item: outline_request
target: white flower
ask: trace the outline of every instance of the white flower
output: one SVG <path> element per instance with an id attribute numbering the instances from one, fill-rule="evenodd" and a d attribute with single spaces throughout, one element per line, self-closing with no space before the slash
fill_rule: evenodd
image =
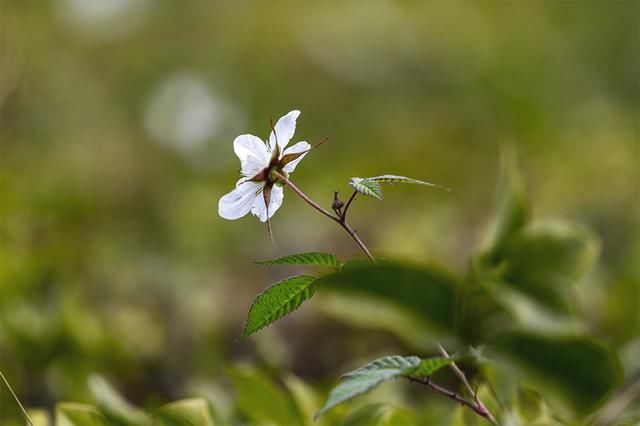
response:
<path id="1" fill-rule="evenodd" d="M 294 110 L 279 119 L 269 137 L 268 142 L 264 142 L 258 137 L 248 134 L 238 136 L 233 142 L 234 150 L 240 160 L 242 177 L 238 181 L 234 190 L 223 196 L 219 201 L 219 214 L 223 219 L 234 220 L 244 216 L 250 212 L 259 218 L 261 222 L 266 222 L 280 207 L 283 201 L 284 192 L 276 174 L 287 176 L 294 171 L 296 167 L 311 147 L 306 141 L 299 142 L 290 147 L 285 149 L 295 132 L 296 121 L 301 111 Z"/>

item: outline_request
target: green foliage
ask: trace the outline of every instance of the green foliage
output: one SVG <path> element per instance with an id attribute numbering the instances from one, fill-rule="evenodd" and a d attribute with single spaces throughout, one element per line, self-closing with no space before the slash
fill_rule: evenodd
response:
<path id="1" fill-rule="evenodd" d="M 330 268 L 339 269 L 342 265 L 342 263 L 335 254 L 319 252 L 310 252 L 306 253 L 299 253 L 270 260 L 256 261 L 254 263 L 262 265 L 271 265 L 294 264 L 315 265 L 324 266 Z"/>
<path id="2" fill-rule="evenodd" d="M 436 357 L 431 357 L 433 358 L 422 359 L 417 369 L 413 374 L 414 375 L 420 377 L 425 377 L 429 376 L 433 374 L 442 368 L 448 366 L 453 362 L 450 358 Z"/>
<path id="3" fill-rule="evenodd" d="M 121 396 L 115 388 L 104 378 L 98 375 L 91 375 L 88 381 L 89 387 L 95 399 L 106 415 L 111 421 L 128 425 L 146 425 L 149 421 L 147 415 Z"/>
<path id="4" fill-rule="evenodd" d="M 494 349 L 508 358 L 527 373 L 529 378 L 537 385 L 537 389 L 555 391 L 568 406 L 581 415 L 590 413 L 601 404 L 605 397 L 611 393 L 619 381 L 621 370 L 618 359 L 608 349 L 586 337 L 553 337 L 515 332 L 500 336 L 493 345 Z"/>
<path id="5" fill-rule="evenodd" d="M 229 368 L 227 372 L 236 391 L 236 402 L 238 410 L 249 420 L 250 424 L 260 424 L 295 425 L 302 423 L 289 396 L 262 373 L 250 368 Z"/>
<path id="6" fill-rule="evenodd" d="M 456 293 L 458 285 L 455 278 L 445 272 L 433 267 L 421 267 L 388 263 L 384 264 L 375 264 L 369 263 L 351 268 L 345 268 L 341 271 L 320 278 L 316 283 L 318 287 L 324 290 L 339 293 L 360 294 L 376 298 L 383 302 L 393 304 L 401 307 L 422 320 L 426 324 L 442 331 L 451 331 L 454 323 Z"/>
<path id="7" fill-rule="evenodd" d="M 562 308 L 562 298 L 566 293 L 568 287 L 578 281 L 591 267 L 597 256 L 599 246 L 596 237 L 589 231 L 581 227 L 571 224 L 559 222 L 539 222 L 526 227 L 514 236 L 504 251 L 505 263 L 503 277 L 504 282 L 527 294 L 546 306 L 557 309 Z"/>
<path id="8" fill-rule="evenodd" d="M 103 414 L 94 406 L 87 404 L 66 402 L 57 404 L 56 407 L 55 421 L 56 426 L 106 426 L 109 424 Z"/>
<path id="9" fill-rule="evenodd" d="M 305 275 L 289 278 L 272 285 L 256 297 L 248 313 L 242 337 L 246 337 L 277 320 L 298 308 L 302 303 L 313 295 L 316 292 L 315 277 Z"/>
<path id="10" fill-rule="evenodd" d="M 367 392 L 384 382 L 398 377 L 411 375 L 419 366 L 421 362 L 420 358 L 413 356 L 409 357 L 397 356 L 388 356 L 376 360 L 364 366 L 343 375 L 340 384 L 331 391 L 323 407 L 318 411 L 317 416 L 321 415 L 339 404 L 357 396 Z"/>
<path id="11" fill-rule="evenodd" d="M 362 194 L 379 200 L 383 200 L 383 195 L 381 187 L 379 183 L 363 178 L 353 177 L 348 184 L 352 187 L 358 192 Z"/>
<path id="12" fill-rule="evenodd" d="M 204 399 L 198 398 L 194 398 L 177 401 L 164 405 L 153 413 L 154 423 L 159 426 L 214 426 L 215 423 L 211 414 L 209 404 Z"/>

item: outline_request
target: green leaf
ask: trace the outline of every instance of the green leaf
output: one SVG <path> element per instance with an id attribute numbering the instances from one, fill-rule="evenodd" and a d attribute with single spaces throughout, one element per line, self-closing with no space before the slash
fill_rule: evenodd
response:
<path id="1" fill-rule="evenodd" d="M 448 366 L 453 362 L 450 358 L 436 357 L 431 357 L 433 358 L 422 359 L 417 369 L 412 375 L 420 377 L 425 377 L 429 376 L 433 374 L 442 368 Z"/>
<path id="2" fill-rule="evenodd" d="M 501 160 L 501 168 L 500 199 L 498 205 L 496 216 L 496 220 L 494 224 L 488 256 L 491 262 L 496 265 L 504 256 L 503 250 L 510 240 L 529 220 L 530 211 L 526 196 L 525 187 L 519 172 L 515 153 L 508 150 L 502 153 Z"/>
<path id="3" fill-rule="evenodd" d="M 214 426 L 214 421 L 210 411 L 210 408 L 206 400 L 199 398 L 185 399 L 177 401 L 164 405 L 154 412 L 154 416 L 155 424 L 162 426 Z"/>
<path id="4" fill-rule="evenodd" d="M 450 191 L 450 189 L 439 185 L 428 182 L 402 176 L 387 174 L 385 175 L 370 177 L 366 178 L 367 180 L 377 182 L 383 184 L 392 184 L 397 183 L 422 185 L 434 187 Z"/>
<path id="5" fill-rule="evenodd" d="M 105 378 L 99 375 L 91 375 L 88 381 L 89 389 L 98 403 L 107 415 L 115 421 L 121 423 L 129 425 L 144 425 L 149 423 L 149 420 L 142 410 L 140 410 L 121 396 Z"/>
<path id="6" fill-rule="evenodd" d="M 316 418 L 339 404 L 357 396 L 367 392 L 384 382 L 398 377 L 411 375 L 417 369 L 421 362 L 420 358 L 413 356 L 408 357 L 398 356 L 390 356 L 378 359 L 364 366 L 345 374 L 341 378 L 341 383 L 331 391 L 324 405 L 316 415 Z"/>
<path id="7" fill-rule="evenodd" d="M 304 425 L 312 426 L 314 413 L 318 410 L 320 403 L 318 396 L 313 388 L 298 377 L 292 374 L 288 374 L 283 377 L 283 381 L 290 393 L 301 415 Z"/>
<path id="8" fill-rule="evenodd" d="M 283 280 L 270 286 L 263 292 L 256 297 L 248 313 L 242 337 L 246 337 L 297 309 L 303 302 L 311 297 L 316 292 L 315 277 L 303 275 Z"/>
<path id="9" fill-rule="evenodd" d="M 442 331 L 453 331 L 456 292 L 458 287 L 456 279 L 444 271 L 434 267 L 427 268 L 388 263 L 384 264 L 375 264 L 369 263 L 351 268 L 344 268 L 338 272 L 322 277 L 315 282 L 317 286 L 332 292 L 364 295 L 401 308 L 435 329 Z"/>
<path id="10" fill-rule="evenodd" d="M 106 419 L 96 406 L 80 403 L 64 402 L 56 404 L 56 426 L 107 426 L 108 424 Z"/>
<path id="11" fill-rule="evenodd" d="M 508 284 L 532 297 L 545 305 L 555 309 L 563 309 L 563 296 L 569 286 L 579 280 L 591 267 L 597 257 L 599 249 L 599 244 L 595 235 L 586 229 L 573 224 L 560 222 L 543 222 L 526 227 L 514 237 L 509 245 L 505 249 L 505 268 L 502 279 Z"/>
<path id="12" fill-rule="evenodd" d="M 509 359 L 525 373 L 525 377 L 532 381 L 540 391 L 556 393 L 567 406 L 579 414 L 585 415 L 595 410 L 617 386 L 621 375 L 620 363 L 615 354 L 603 346 L 587 338 L 581 337 L 552 337 L 520 332 L 501 335 L 492 346 L 495 350 Z M 554 398 L 547 401 L 553 403 Z"/>
<path id="13" fill-rule="evenodd" d="M 337 256 L 331 253 L 315 252 L 310 252 L 306 253 L 299 253 L 270 260 L 256 261 L 254 263 L 267 266 L 285 264 L 294 264 L 317 265 L 337 269 L 342 266 L 342 262 L 337 257 Z"/>
<path id="14" fill-rule="evenodd" d="M 357 192 L 375 198 L 379 200 L 383 200 L 383 195 L 381 187 L 379 183 L 364 178 L 352 177 L 348 185 L 352 186 Z"/>
<path id="15" fill-rule="evenodd" d="M 267 376 L 252 368 L 240 367 L 226 369 L 236 392 L 236 402 L 238 409 L 248 420 L 247 424 L 263 425 L 267 424 L 286 425 L 299 425 L 303 423 L 297 414 L 292 400 L 283 390 L 275 385 Z"/>

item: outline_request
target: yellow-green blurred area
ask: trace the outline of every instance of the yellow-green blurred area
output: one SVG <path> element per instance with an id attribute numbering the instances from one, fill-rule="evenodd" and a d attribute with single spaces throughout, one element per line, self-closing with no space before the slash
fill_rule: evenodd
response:
<path id="1" fill-rule="evenodd" d="M 101 374 L 132 402 L 148 408 L 185 397 L 208 397 L 221 411 L 234 412 L 256 387 L 237 390 L 248 365 L 279 380 L 308 382 L 322 397 L 338 375 L 377 356 L 413 353 L 427 345 L 367 323 L 388 311 L 376 305 L 361 308 L 320 294 L 293 314 L 248 339 L 238 340 L 250 302 L 266 285 L 310 269 L 261 267 L 250 262 L 305 251 L 332 251 L 344 259 L 362 256 L 343 231 L 285 189 L 285 202 L 273 219 L 274 243 L 255 216 L 227 222 L 217 215 L 218 199 L 233 188 L 240 168 L 231 143 L 240 133 L 268 137 L 270 123 L 294 108 L 302 111 L 293 141 L 332 139 L 306 157 L 290 179 L 311 197 L 329 208 L 335 189 L 348 198 L 348 178 L 393 173 L 433 182 L 451 188 L 451 192 L 413 186 L 385 186 L 385 201 L 358 198 L 349 219 L 376 255 L 423 264 L 436 262 L 461 277 L 486 237 L 496 204 L 501 152 L 516 151 L 535 219 L 562 218 L 588 227 L 599 240 L 599 259 L 574 292 L 585 330 L 618 353 L 625 375 L 621 385 L 638 381 L 639 229 L 640 5 L 633 1 L 582 2 L 276 1 L 190 1 L 102 0 L 4 1 L 0 2 L 0 258 L 0 367 L 26 406 L 51 408 L 58 401 L 94 402 L 87 379 Z M 398 382 L 381 389 L 376 399 L 410 411 L 419 398 L 424 419 L 448 419 L 454 404 L 417 388 L 411 392 Z M 19 410 L 1 384 L 0 422 L 20 421 Z M 433 345 L 436 337 L 420 336 Z"/>

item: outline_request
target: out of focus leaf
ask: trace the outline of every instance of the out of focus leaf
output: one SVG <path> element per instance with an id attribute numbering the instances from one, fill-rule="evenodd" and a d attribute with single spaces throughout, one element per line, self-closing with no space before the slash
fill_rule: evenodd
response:
<path id="1" fill-rule="evenodd" d="M 324 291 L 343 292 L 354 294 L 363 294 L 400 307 L 422 319 L 427 324 L 442 330 L 453 330 L 455 297 L 457 285 L 455 278 L 443 271 L 436 268 L 427 268 L 404 265 L 388 264 L 374 264 L 370 263 L 359 267 L 345 268 L 339 272 L 322 277 L 316 281 L 316 285 Z"/>
<path id="2" fill-rule="evenodd" d="M 267 266 L 271 265 L 292 264 L 296 264 L 317 265 L 332 268 L 340 268 L 342 264 L 335 254 L 319 252 L 309 252 L 307 253 L 299 253 L 270 260 L 256 261 L 254 263 Z"/>
<path id="3" fill-rule="evenodd" d="M 248 420 L 250 424 L 260 424 L 297 425 L 302 423 L 296 412 L 293 402 L 287 393 L 278 387 L 265 375 L 254 369 L 240 368 L 229 368 L 227 372 L 236 391 L 236 401 L 238 409 Z"/>
<path id="4" fill-rule="evenodd" d="M 526 198 L 525 188 L 519 172 L 515 153 L 507 150 L 503 152 L 501 159 L 501 181 L 499 190 L 500 196 L 493 232 L 491 238 L 489 253 L 490 261 L 495 264 L 499 262 L 504 255 L 503 251 L 513 235 L 525 225 L 529 218 L 529 207 Z"/>
<path id="5" fill-rule="evenodd" d="M 357 396 L 367 392 L 384 382 L 397 377 L 411 375 L 419 367 L 421 360 L 417 357 L 390 356 L 378 359 L 364 366 L 345 374 L 341 377 L 341 381 L 330 393 L 327 400 L 316 416 L 319 416 L 339 404 Z"/>
<path id="6" fill-rule="evenodd" d="M 308 425 L 313 425 L 313 417 L 319 406 L 319 398 L 314 389 L 298 377 L 292 374 L 289 374 L 282 378 L 291 395 L 302 417 L 303 424 Z"/>
<path id="7" fill-rule="evenodd" d="M 279 282 L 272 285 L 256 297 L 247 315 L 247 319 L 243 333 L 243 337 L 246 337 L 279 319 L 298 308 L 303 302 L 311 297 L 316 292 L 315 277 L 303 275 L 290 278 Z"/>
<path id="8" fill-rule="evenodd" d="M 56 404 L 56 426 L 107 426 L 108 423 L 104 415 L 95 406 L 81 403 L 64 402 Z"/>
<path id="9" fill-rule="evenodd" d="M 597 238 L 589 231 L 573 224 L 557 222 L 543 222 L 525 228 L 515 236 L 505 250 L 505 269 L 503 278 L 506 283 L 534 298 L 547 306 L 559 309 L 563 307 L 562 296 L 567 287 L 577 281 L 589 270 L 597 256 L 599 246 Z"/>
<path id="10" fill-rule="evenodd" d="M 588 414 L 600 405 L 616 386 L 620 378 L 621 372 L 620 364 L 615 354 L 590 339 L 582 337 L 553 337 L 517 332 L 501 335 L 495 342 L 493 348 L 505 356 L 524 371 L 529 379 L 536 383 L 537 388 L 557 394 L 575 412 L 582 415 Z"/>
<path id="11" fill-rule="evenodd" d="M 128 425 L 144 425 L 149 423 L 148 417 L 140 410 L 121 396 L 105 378 L 99 375 L 91 375 L 88 381 L 89 389 L 98 403 L 107 415 L 115 420 Z"/>
<path id="12" fill-rule="evenodd" d="M 50 426 L 51 424 L 49 413 L 46 409 L 35 408 L 31 408 L 26 410 L 30 418 L 33 423 L 33 426 Z M 28 422 L 26 422 L 26 426 L 30 426 Z"/>
<path id="13" fill-rule="evenodd" d="M 358 192 L 364 195 L 381 200 L 383 199 L 383 195 L 381 187 L 379 183 L 363 178 L 354 177 L 350 179 L 349 185 L 351 186 Z"/>
<path id="14" fill-rule="evenodd" d="M 367 404 L 358 408 L 349 414 L 340 424 L 340 426 L 410 426 L 415 424 L 410 414 L 387 404 Z"/>
<path id="15" fill-rule="evenodd" d="M 214 421 L 210 411 L 210 408 L 206 400 L 199 398 L 187 399 L 177 401 L 164 405 L 154 412 L 154 416 L 155 424 L 162 426 L 214 426 Z"/>

